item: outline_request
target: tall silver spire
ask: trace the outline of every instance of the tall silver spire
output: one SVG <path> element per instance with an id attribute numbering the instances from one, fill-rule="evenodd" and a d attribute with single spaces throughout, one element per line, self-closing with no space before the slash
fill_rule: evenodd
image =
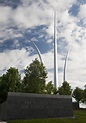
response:
<path id="1" fill-rule="evenodd" d="M 57 32 L 56 29 L 57 31 L 57 27 L 56 23 L 57 25 L 56 18 L 56 9 L 54 12 L 54 87 L 58 87 L 58 74 L 57 61 Z"/>
<path id="2" fill-rule="evenodd" d="M 40 50 L 38 48 L 34 42 L 32 41 L 29 42 L 33 42 L 32 43 L 34 46 L 39 56 L 40 62 L 43 63 Z"/>
<path id="3" fill-rule="evenodd" d="M 69 52 L 71 48 L 70 46 L 69 49 L 67 53 L 65 59 L 64 64 L 63 77 L 63 82 L 67 81 L 66 80 L 66 69 L 67 63 Z"/>
<path id="4" fill-rule="evenodd" d="M 64 66 L 63 77 L 63 82 L 67 81 L 66 80 L 65 77 L 66 79 L 66 73 L 65 75 L 66 71 L 66 67 L 68 55 L 68 51 L 67 54 L 65 58 Z"/>

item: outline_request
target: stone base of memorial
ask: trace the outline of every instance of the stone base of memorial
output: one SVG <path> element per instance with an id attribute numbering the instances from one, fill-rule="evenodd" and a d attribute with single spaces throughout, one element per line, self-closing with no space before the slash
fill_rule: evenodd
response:
<path id="1" fill-rule="evenodd" d="M 73 115 L 72 100 L 71 96 L 54 95 L 43 94 L 39 94 L 23 93 L 15 93 L 9 92 L 8 95 L 7 101 L 2 104 L 0 108 L 0 119 L 3 120 L 7 120 L 5 121 L 9 120 L 24 119 L 43 118 L 50 118 L 67 117 L 73 117 Z"/>

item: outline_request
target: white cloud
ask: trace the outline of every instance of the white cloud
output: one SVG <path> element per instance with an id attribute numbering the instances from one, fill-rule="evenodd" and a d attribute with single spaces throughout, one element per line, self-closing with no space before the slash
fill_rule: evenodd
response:
<path id="1" fill-rule="evenodd" d="M 3 70 L 3 69 L 7 70 L 9 67 L 14 66 L 20 68 L 18 69 L 23 69 L 25 64 L 22 63 L 26 63 L 29 53 L 28 51 L 28 54 L 24 48 L 21 50 L 16 49 L 18 50 L 12 50 L 6 51 L 2 53 L 0 53 L 0 67 L 1 65 L 0 70 L 4 71 Z M 21 65 L 21 68 L 18 67 Z"/>
<path id="2" fill-rule="evenodd" d="M 51 16 L 50 16 L 52 12 L 50 9 L 49 12 L 46 8 L 42 10 L 39 6 L 38 3 L 33 4 L 35 3 L 31 4 L 28 8 L 28 6 L 21 6 L 17 8 L 14 12 L 13 18 L 14 22 L 18 25 L 16 26 L 21 26 L 25 28 L 27 28 L 40 25 L 48 23 L 51 21 Z"/>
<path id="3" fill-rule="evenodd" d="M 58 10 L 59 11 L 64 11 L 68 9 L 72 4 L 76 2 L 76 0 L 70 0 L 72 1 L 64 0 L 54 0 L 54 3 L 52 0 L 48 0 L 50 6 Z"/>
<path id="4" fill-rule="evenodd" d="M 11 7 L 5 6 L 7 7 L 0 6 L 0 24 L 4 23 L 5 25 L 11 17 L 11 11 L 12 11 Z"/>
<path id="5" fill-rule="evenodd" d="M 86 18 L 86 13 L 85 15 L 86 8 L 86 4 L 82 4 L 84 5 L 80 5 L 80 10 L 78 14 L 81 18 Z"/>
<path id="6" fill-rule="evenodd" d="M 0 16 L 2 24 L 0 25 L 3 29 L 1 29 L 1 34 L 3 38 L 3 34 L 5 38 L 8 34 L 8 38 L 10 33 L 8 32 L 9 30 L 8 28 L 14 25 L 15 26 L 16 26 L 20 29 L 24 28 L 23 29 L 23 30 L 29 28 L 31 28 L 35 26 L 41 25 L 43 24 L 48 25 L 48 29 L 46 30 L 45 31 L 50 34 L 48 35 L 53 35 L 53 17 L 54 13 L 52 7 L 56 6 L 57 8 L 56 7 L 58 14 L 57 12 L 58 18 L 59 19 L 62 14 L 63 17 L 63 14 L 62 13 L 68 9 L 76 0 L 69 1 L 65 0 L 64 2 L 64 0 L 60 1 L 61 0 L 56 0 L 53 2 L 52 0 L 48 0 L 47 3 L 42 1 L 42 0 L 35 1 L 31 2 L 30 0 L 29 1 L 27 0 L 23 0 L 21 5 L 16 8 L 17 9 L 12 9 L 11 7 L 5 6 L 0 8 L 1 10 Z M 11 33 L 12 31 L 14 29 L 11 29 Z M 13 34 L 17 33 L 13 31 L 14 32 Z M 67 16 L 66 14 L 65 18 Z M 3 26 L 2 25 L 4 25 L 4 29 Z M 11 36 L 12 38 L 12 33 Z M 3 14 L 2 12 L 3 10 Z"/>
<path id="7" fill-rule="evenodd" d="M 23 2 L 22 0 L 22 5 L 19 6 L 15 9 L 11 9 L 11 7 L 6 7 L 8 6 L 2 7 L 1 8 L 2 12 L 3 10 L 3 15 L 1 12 L 1 16 L 2 20 L 1 18 L 2 23 L 10 23 L 10 24 L 12 23 L 13 24 L 18 26 L 18 28 L 27 28 L 40 25 L 43 24 L 47 24 L 49 27 L 49 32 L 51 28 L 50 28 L 53 22 L 53 11 L 52 6 L 54 9 L 54 6 L 56 6 L 58 17 L 59 18 L 63 12 L 64 11 L 66 11 L 76 0 L 69 1 L 65 0 L 66 1 L 62 0 L 63 1 L 58 0 L 54 0 L 54 3 L 52 0 L 48 0 L 48 2 L 46 3 L 41 0 L 31 2 L 30 0 L 28 1 L 29 0 L 24 0 Z M 52 33 L 53 35 L 53 30 Z M 33 4 L 30 4 L 31 3 Z M 11 20 L 11 23 L 10 22 Z"/>
<path id="8" fill-rule="evenodd" d="M 48 69 L 52 69 L 53 67 L 53 59 L 54 61 L 53 53 L 51 52 L 47 52 L 49 53 L 42 54 L 42 59 L 43 57 L 44 64 L 47 68 Z"/>
<path id="9" fill-rule="evenodd" d="M 78 14 L 79 19 L 81 19 L 85 25 L 86 23 L 86 4 L 84 4 L 80 6 L 80 10 Z"/>

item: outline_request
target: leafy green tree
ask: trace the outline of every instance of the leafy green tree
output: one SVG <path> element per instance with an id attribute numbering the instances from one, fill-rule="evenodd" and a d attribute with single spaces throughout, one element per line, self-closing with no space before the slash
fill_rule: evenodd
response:
<path id="1" fill-rule="evenodd" d="M 3 74 L 0 78 L 0 103 L 4 103 L 2 102 L 6 101 L 7 98 L 8 88 L 6 81 L 6 76 L 4 75 Z"/>
<path id="2" fill-rule="evenodd" d="M 57 94 L 58 92 L 57 88 L 55 87 L 53 87 L 53 94 Z"/>
<path id="3" fill-rule="evenodd" d="M 36 59 L 28 66 L 27 67 L 25 70 L 25 76 L 23 80 L 23 84 L 24 90 L 25 92 L 34 93 L 44 93 L 45 88 L 45 84 L 47 76 L 47 72 L 45 67 L 42 62 L 41 64 L 38 60 L 39 59 Z"/>
<path id="4" fill-rule="evenodd" d="M 84 89 L 83 94 L 83 103 L 86 103 L 86 89 Z"/>
<path id="5" fill-rule="evenodd" d="M 6 80 L 8 84 L 8 91 L 13 92 L 19 92 L 20 91 L 21 81 L 21 77 L 19 73 L 18 69 L 17 69 L 13 67 L 9 67 L 11 68 L 7 70 L 6 76 Z"/>
<path id="6" fill-rule="evenodd" d="M 84 86 L 85 88 L 83 91 L 83 97 L 82 102 L 85 103 L 86 103 L 86 85 Z"/>
<path id="7" fill-rule="evenodd" d="M 58 91 L 57 90 L 53 85 L 51 80 L 50 82 L 47 82 L 49 83 L 45 86 L 45 90 L 47 94 L 57 94 Z"/>
<path id="8" fill-rule="evenodd" d="M 86 85 L 84 86 L 85 88 L 86 90 Z"/>
<path id="9" fill-rule="evenodd" d="M 73 92 L 72 96 L 74 97 L 78 104 L 80 101 L 82 101 L 83 95 L 83 90 L 81 88 L 77 87 L 76 87 Z"/>
<path id="10" fill-rule="evenodd" d="M 46 90 L 47 95 L 48 94 L 52 94 L 53 92 L 53 88 L 54 88 L 51 80 L 46 86 L 45 88 Z"/>
<path id="11" fill-rule="evenodd" d="M 7 70 L 6 74 L 3 74 L 0 78 L 0 101 L 1 103 L 5 101 L 7 97 L 7 92 L 18 92 L 22 90 L 20 90 L 21 88 L 21 79 L 20 75 L 18 71 L 18 69 L 11 67 L 9 67 L 11 68 Z"/>
<path id="12" fill-rule="evenodd" d="M 59 87 L 58 91 L 60 96 L 61 95 L 71 95 L 72 91 L 71 87 L 68 82 L 65 81 L 65 83 L 64 81 L 61 87 Z"/>

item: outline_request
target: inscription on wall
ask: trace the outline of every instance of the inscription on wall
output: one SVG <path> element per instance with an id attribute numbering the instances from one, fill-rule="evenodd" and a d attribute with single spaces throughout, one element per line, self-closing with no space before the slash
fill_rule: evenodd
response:
<path id="1" fill-rule="evenodd" d="M 65 96 L 54 96 L 53 98 L 53 95 L 47 95 L 35 94 L 31 94 L 15 93 L 9 93 L 8 96 L 7 100 L 3 105 L 2 107 L 4 112 L 5 113 L 1 112 L 1 117 L 2 115 L 1 119 L 7 120 L 22 119 L 40 118 L 46 118 L 63 117 L 71 117 L 73 116 L 72 103 L 71 96 L 69 99 L 69 96 L 65 98 Z"/>
<path id="2" fill-rule="evenodd" d="M 59 109 L 59 105 L 57 105 L 57 102 L 51 102 L 53 101 L 49 102 L 45 101 L 41 102 L 35 101 L 36 102 L 28 101 L 30 102 L 26 101 L 22 104 L 21 108 L 24 109 L 28 109 L 26 108 L 31 109 L 38 109 L 36 108 L 41 109 L 45 109 L 43 108 L 47 109 L 51 108 L 55 109 Z M 63 106 L 61 104 L 60 108 L 63 109 Z M 59 103 L 60 105 L 60 102 Z"/>

